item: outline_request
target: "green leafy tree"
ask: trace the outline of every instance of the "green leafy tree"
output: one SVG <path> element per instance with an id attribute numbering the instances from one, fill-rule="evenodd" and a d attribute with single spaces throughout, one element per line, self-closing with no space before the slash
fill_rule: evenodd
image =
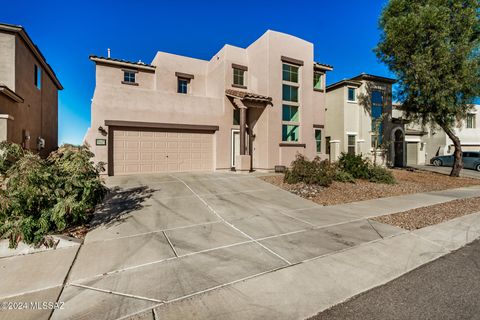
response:
<path id="1" fill-rule="evenodd" d="M 461 143 L 454 130 L 455 124 L 465 118 L 474 100 L 480 94 L 479 69 L 480 62 L 479 39 L 480 30 L 479 17 L 480 4 L 478 0 L 390 0 L 380 17 L 381 39 L 376 49 L 376 54 L 398 78 L 398 99 L 402 103 L 406 118 L 410 120 L 419 120 L 423 124 L 439 125 L 453 142 L 455 148 L 454 155 L 455 160 L 450 176 L 458 177 L 463 166 Z"/>

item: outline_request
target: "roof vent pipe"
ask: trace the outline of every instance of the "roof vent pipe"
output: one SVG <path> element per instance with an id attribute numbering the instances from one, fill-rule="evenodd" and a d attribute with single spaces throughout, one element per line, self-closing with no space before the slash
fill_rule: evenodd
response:
<path id="1" fill-rule="evenodd" d="M 107 56 L 109 59 L 111 54 L 111 50 L 109 47 L 107 50 Z"/>

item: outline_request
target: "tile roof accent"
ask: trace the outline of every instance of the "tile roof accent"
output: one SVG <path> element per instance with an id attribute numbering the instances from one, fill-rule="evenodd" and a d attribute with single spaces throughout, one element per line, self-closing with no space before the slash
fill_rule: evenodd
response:
<path id="1" fill-rule="evenodd" d="M 231 89 L 226 89 L 226 95 L 231 97 L 254 101 L 258 101 L 270 103 L 271 105 L 272 99 L 271 97 L 264 96 L 259 94 L 242 91 Z"/>
<path id="2" fill-rule="evenodd" d="M 315 62 L 314 63 L 314 67 L 318 67 L 316 68 L 324 70 L 328 71 L 332 71 L 333 70 L 333 66 L 331 65 Z"/>
<path id="3" fill-rule="evenodd" d="M 26 45 L 36 57 L 40 62 L 43 68 L 46 72 L 52 79 L 58 90 L 62 90 L 63 88 L 55 73 L 43 55 L 40 50 L 34 43 L 26 31 L 25 28 L 19 25 L 15 25 L 3 23 L 0 23 L 0 32 L 18 34 L 23 41 L 24 41 Z"/>
<path id="4" fill-rule="evenodd" d="M 99 62 L 108 63 L 124 66 L 134 66 L 135 68 L 147 70 L 152 70 L 154 71 L 156 67 L 153 65 L 148 64 L 141 62 L 134 62 L 121 59 L 110 58 L 106 57 L 99 56 L 93 55 L 89 55 L 89 59 L 95 62 Z"/>

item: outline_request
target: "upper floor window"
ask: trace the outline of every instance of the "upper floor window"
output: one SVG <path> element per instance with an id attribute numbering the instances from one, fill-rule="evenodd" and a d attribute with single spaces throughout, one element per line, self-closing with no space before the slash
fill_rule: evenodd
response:
<path id="1" fill-rule="evenodd" d="M 321 90 L 323 90 L 323 78 L 324 74 L 322 72 L 314 71 L 313 85 L 314 89 Z"/>
<path id="2" fill-rule="evenodd" d="M 295 86 L 291 86 L 289 85 L 283 84 L 282 92 L 283 100 L 286 101 L 294 102 L 298 102 L 298 90 L 299 88 Z"/>
<path id="3" fill-rule="evenodd" d="M 347 96 L 348 101 L 355 102 L 356 100 L 356 88 L 348 87 L 348 98 Z"/>
<path id="4" fill-rule="evenodd" d="M 39 66 L 35 65 L 34 66 L 34 85 L 39 89 L 41 89 L 41 70 Z"/>
<path id="5" fill-rule="evenodd" d="M 476 128 L 476 121 L 475 114 L 467 114 L 466 125 L 467 128 Z"/>
<path id="6" fill-rule="evenodd" d="M 188 92 L 188 82 L 190 82 L 186 79 L 180 78 L 178 78 L 177 83 L 177 92 L 183 94 L 187 94 Z"/>
<path id="7" fill-rule="evenodd" d="M 239 86 L 245 86 L 245 70 L 238 68 L 233 68 L 233 84 Z"/>
<path id="8" fill-rule="evenodd" d="M 137 72 L 133 71 L 124 70 L 124 78 L 123 82 L 126 83 L 136 83 L 136 73 Z"/>
<path id="9" fill-rule="evenodd" d="M 282 69 L 282 77 L 283 81 L 298 83 L 298 77 L 299 67 L 284 63 Z"/>

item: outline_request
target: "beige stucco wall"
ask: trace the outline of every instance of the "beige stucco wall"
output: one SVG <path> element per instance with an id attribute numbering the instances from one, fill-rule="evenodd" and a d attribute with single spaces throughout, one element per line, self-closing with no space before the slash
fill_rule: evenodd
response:
<path id="1" fill-rule="evenodd" d="M 4 33 L 0 33 L 0 83 L 2 83 L 9 87 L 11 90 L 15 91 L 15 35 L 11 34 Z"/>
<path id="2" fill-rule="evenodd" d="M 139 70 L 138 77 L 139 87 L 121 84 L 123 73 L 120 67 L 97 63 L 96 72 L 96 85 L 92 105 L 92 124 L 85 137 L 85 141 L 91 145 L 97 161 L 108 162 L 107 146 L 98 147 L 94 145 L 96 138 L 106 139 L 98 130 L 99 125 L 105 128 L 105 120 L 123 120 L 145 122 L 211 125 L 218 125 L 219 129 L 215 134 L 215 169 L 229 169 L 231 165 L 231 130 L 239 128 L 233 124 L 234 107 L 230 98 L 225 96 L 225 89 L 232 88 L 233 76 L 232 63 L 247 66 L 246 79 L 246 91 L 272 97 L 274 105 L 260 108 L 253 106 L 249 109 L 249 123 L 253 129 L 254 139 L 250 142 L 253 153 L 253 167 L 257 169 L 271 169 L 276 165 L 289 165 L 297 152 L 303 153 L 310 158 L 317 156 L 313 125 L 325 125 L 325 93 L 313 91 L 313 44 L 292 36 L 272 31 L 268 31 L 257 40 L 245 49 L 227 45 L 222 48 L 208 61 L 159 52 L 155 56 L 152 63 L 156 68 L 155 73 L 149 73 Z M 282 66 L 281 55 L 304 61 L 304 65 L 300 69 L 300 138 L 299 143 L 307 146 L 280 147 L 282 136 Z M 174 72 L 180 72 L 194 75 L 187 95 L 177 93 L 177 79 Z M 325 147 L 323 143 L 321 157 L 325 158 Z M 326 133 L 322 133 L 323 140 Z"/>

